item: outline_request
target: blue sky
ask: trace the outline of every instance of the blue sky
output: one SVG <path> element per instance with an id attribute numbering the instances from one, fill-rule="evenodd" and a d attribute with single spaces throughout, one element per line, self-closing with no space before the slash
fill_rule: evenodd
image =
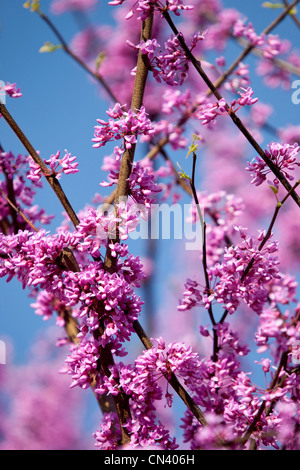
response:
<path id="1" fill-rule="evenodd" d="M 83 70 L 61 51 L 51 54 L 39 54 L 39 48 L 47 41 L 57 42 L 52 33 L 36 14 L 22 8 L 23 0 L 2 0 L 0 12 L 0 37 L 1 45 L 0 70 L 0 80 L 17 83 L 22 89 L 23 97 L 16 100 L 8 99 L 8 108 L 35 148 L 40 151 L 44 158 L 60 150 L 66 149 L 78 157 L 80 173 L 62 178 L 61 183 L 75 210 L 79 211 L 99 190 L 99 183 L 103 177 L 101 170 L 101 153 L 92 148 L 93 129 L 97 118 L 104 116 L 107 102 Z M 7 284 L 2 280 L 0 286 L 1 299 L 0 310 L 0 339 L 11 338 L 14 345 L 16 361 L 23 361 L 32 338 L 44 326 L 41 319 L 35 315 L 29 305 L 30 301 L 17 282 Z M 254 84 L 255 94 L 267 103 L 276 103 L 275 112 L 271 119 L 274 126 L 283 126 L 289 123 L 298 123 L 299 108 L 291 103 L 291 93 L 269 88 L 256 79 Z M 272 11 L 261 8 L 262 1 L 224 0 L 223 6 L 240 9 L 259 32 L 264 28 L 278 15 L 278 11 Z M 45 182 L 44 190 L 38 193 L 37 203 L 49 213 L 56 214 L 59 222 L 61 215 L 61 207 L 51 190 Z M 11 150 L 15 153 L 24 153 L 23 147 L 3 120 L 0 120 L 0 141 L 5 150 Z M 54 22 L 67 41 L 72 38 L 77 29 L 73 17 L 67 13 L 61 16 L 52 16 Z M 276 32 L 292 41 L 299 32 L 291 19 L 287 18 L 285 22 L 277 28 Z M 113 9 L 101 0 L 98 9 L 89 17 L 95 22 L 107 22 Z M 158 284 L 162 288 L 166 273 L 166 260 L 161 256 Z M 238 46 L 233 46 L 228 63 L 241 51 Z M 41 5 L 47 14 L 50 2 L 44 0 Z M 163 292 L 158 290 L 158 296 Z"/>

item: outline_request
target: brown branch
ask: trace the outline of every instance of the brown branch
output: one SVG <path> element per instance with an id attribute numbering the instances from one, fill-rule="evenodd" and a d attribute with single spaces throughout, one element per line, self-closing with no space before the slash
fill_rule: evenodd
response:
<path id="1" fill-rule="evenodd" d="M 136 110 L 142 106 L 144 93 L 148 71 L 148 63 L 147 58 L 139 52 L 134 86 L 131 107 L 131 109 Z M 130 149 L 124 152 L 122 159 L 117 187 L 116 191 L 114 195 L 115 204 L 117 204 L 120 197 L 125 197 L 129 196 L 128 179 L 130 175 L 135 152 L 135 145 Z M 206 426 L 206 421 L 203 413 L 180 383 L 175 375 L 165 375 L 165 377 L 176 392 L 201 424 Z M 146 349 L 152 349 L 153 344 L 137 319 L 133 324 L 134 329 Z M 153 18 L 152 15 L 143 22 L 141 40 L 151 39 Z M 114 261 L 110 255 L 110 251 L 107 249 L 105 264 L 106 268 L 109 272 L 113 272 L 114 268 Z"/>
<path id="2" fill-rule="evenodd" d="M 144 94 L 148 72 L 148 57 L 139 50 L 137 62 L 136 72 L 131 103 L 131 109 L 134 111 L 140 110 L 143 103 Z M 116 191 L 114 198 L 115 208 L 121 198 L 126 198 L 129 193 L 129 176 L 130 176 L 135 153 L 136 146 L 134 143 L 130 149 L 126 149 L 122 157 Z M 148 18 L 142 23 L 141 36 L 141 41 L 146 41 L 151 38 L 152 34 L 153 18 L 153 11 Z M 109 272 L 113 272 L 115 268 L 115 258 L 111 256 L 110 250 L 109 246 L 106 253 L 105 266 Z M 114 242 L 118 242 L 118 235 L 114 241 Z"/>
<path id="3" fill-rule="evenodd" d="M 16 215 L 19 214 L 27 224 L 31 227 L 33 231 L 38 232 L 38 230 L 30 221 L 20 209 L 16 206 L 16 201 L 12 202 L 10 199 L 0 187 L 0 192 L 2 196 L 8 204 L 12 210 Z M 15 222 L 14 224 L 14 228 L 16 228 Z"/>
<path id="4" fill-rule="evenodd" d="M 217 89 L 223 84 L 228 77 L 235 69 L 242 60 L 251 52 L 256 53 L 257 49 L 245 41 L 242 43 L 246 46 L 245 49 L 238 57 L 218 79 L 214 83 L 214 88 Z M 263 33 L 266 34 L 270 33 L 284 18 L 288 14 L 290 10 L 300 0 L 296 0 L 273 21 L 269 26 L 264 29 Z M 169 140 L 168 136 L 165 136 L 159 140 L 159 141 L 149 152 L 147 156 L 150 158 L 152 158 L 159 153 L 164 146 L 168 144 Z M 188 112 L 177 122 L 177 127 L 180 127 L 184 125 L 192 115 L 197 108 L 197 104 L 195 104 L 190 112 Z M 300 75 L 300 69 L 293 67 L 293 64 L 290 64 L 289 71 L 294 73 Z M 206 95 L 208 98 L 212 93 L 212 89 L 208 88 Z M 277 65 L 283 65 L 281 60 L 275 58 Z"/>
<path id="5" fill-rule="evenodd" d="M 226 108 L 229 115 L 233 122 L 240 131 L 274 174 L 285 188 L 291 195 L 291 196 L 296 203 L 300 208 L 300 196 L 295 192 L 285 176 L 282 173 L 279 169 L 266 155 L 264 151 L 245 126 L 240 119 L 226 102 Z M 191 62 L 202 79 L 211 91 L 214 96 L 219 100 L 223 99 L 222 95 L 211 81 L 203 69 L 200 62 L 194 56 L 184 41 L 182 34 L 180 34 L 167 11 L 163 11 L 162 13 L 173 32 L 178 38 L 178 40 L 187 57 Z M 296 4 L 300 0 L 295 0 L 292 5 L 290 5 L 289 9 Z"/>
<path id="6" fill-rule="evenodd" d="M 245 48 L 237 58 L 221 76 L 216 80 L 215 85 L 216 88 L 219 88 L 233 71 L 234 71 L 240 62 L 242 62 L 249 53 L 253 53 L 262 56 L 263 52 L 247 41 L 242 38 L 237 38 L 232 36 L 236 41 L 242 44 Z M 262 31 L 260 35 L 266 35 L 270 33 L 277 26 L 278 26 L 289 13 L 292 8 L 299 2 L 299 0 L 295 0 L 291 5 L 287 5 L 287 7 L 273 22 Z M 288 69 L 294 73 L 300 76 L 300 69 L 282 60 L 275 58 L 274 61 L 277 65 L 281 65 L 283 69 Z"/>
<path id="7" fill-rule="evenodd" d="M 194 200 L 200 221 L 202 229 L 202 263 L 205 281 L 206 293 L 209 294 L 211 289 L 210 288 L 210 283 L 208 274 L 207 259 L 206 233 L 206 223 L 202 215 L 197 193 L 195 183 L 196 158 L 197 159 L 195 152 L 193 152 L 193 164 L 192 177 L 190 180 L 190 184 Z M 218 339 L 217 332 L 215 328 L 213 328 L 213 352 L 212 359 L 215 363 L 217 361 L 218 343 Z M 217 324 L 216 323 L 213 312 L 211 304 L 210 304 L 208 309 L 208 313 L 213 327 Z"/>
<path id="8" fill-rule="evenodd" d="M 300 28 L 300 22 L 297 17 L 294 13 L 290 12 L 290 15 L 292 19 L 299 28 Z M 284 5 L 287 7 L 289 6 L 289 3 L 285 0 L 283 0 Z"/>
<path id="9" fill-rule="evenodd" d="M 39 11 L 37 12 L 43 21 L 48 25 L 59 41 L 64 51 L 76 62 L 92 77 L 104 88 L 109 96 L 113 102 L 119 102 L 109 86 L 100 74 L 92 71 L 81 59 L 72 52 L 65 40 L 61 34 L 51 20 L 43 12 Z"/>
<path id="10" fill-rule="evenodd" d="M 49 169 L 33 147 L 23 132 L 8 111 L 5 105 L 0 101 L 0 113 L 3 117 L 7 123 L 14 132 L 20 141 L 33 159 L 40 167 L 45 177 L 57 196 L 67 213 L 70 219 L 75 227 L 79 224 L 79 220 L 63 190 L 57 178 L 53 174 L 49 175 Z"/>

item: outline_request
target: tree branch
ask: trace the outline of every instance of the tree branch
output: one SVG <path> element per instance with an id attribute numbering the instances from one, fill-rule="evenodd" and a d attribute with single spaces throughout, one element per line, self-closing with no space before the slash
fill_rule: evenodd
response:
<path id="1" fill-rule="evenodd" d="M 111 89 L 103 78 L 99 73 L 94 72 L 77 56 L 72 52 L 67 43 L 61 34 L 51 20 L 42 11 L 38 11 L 40 18 L 48 25 L 59 41 L 64 51 L 76 62 L 93 78 L 104 88 L 109 96 L 113 102 L 118 102 L 118 101 Z"/>
<path id="2" fill-rule="evenodd" d="M 288 192 L 290 192 L 291 196 L 298 206 L 300 207 L 300 197 L 294 190 L 286 178 L 279 169 L 266 155 L 264 151 L 245 126 L 240 119 L 226 102 L 226 108 L 229 115 L 235 125 L 246 138 L 250 144 L 278 179 Z M 178 38 L 178 40 L 187 57 L 191 62 L 198 73 L 211 91 L 214 96 L 219 100 L 223 99 L 222 95 L 211 81 L 203 69 L 200 62 L 194 56 L 186 44 L 181 33 L 177 29 L 170 16 L 167 11 L 163 11 L 162 13 L 173 32 Z M 289 6 L 288 11 L 300 0 L 296 0 Z"/>
<path id="3" fill-rule="evenodd" d="M 79 224 L 79 220 L 61 186 L 57 178 L 53 175 L 49 175 L 49 169 L 33 147 L 28 139 L 13 118 L 8 111 L 5 105 L 0 101 L 0 113 L 33 159 L 40 167 L 45 177 L 57 196 L 67 213 L 70 219 L 75 227 Z"/>

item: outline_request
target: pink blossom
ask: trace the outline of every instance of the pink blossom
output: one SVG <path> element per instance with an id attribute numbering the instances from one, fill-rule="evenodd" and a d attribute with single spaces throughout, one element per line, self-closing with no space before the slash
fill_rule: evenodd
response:
<path id="1" fill-rule="evenodd" d="M 110 118 L 107 122 L 101 119 L 97 119 L 98 124 L 95 128 L 94 138 L 91 140 L 94 142 L 93 147 L 98 148 L 105 145 L 108 142 L 121 139 L 121 138 L 125 139 L 125 148 L 131 148 L 131 146 L 137 142 L 137 135 L 139 134 L 150 135 L 154 133 L 152 124 L 146 113 L 144 106 L 136 112 L 130 110 L 127 112 L 122 110 L 123 107 L 117 102 L 114 107 L 109 109 L 107 113 Z"/>
<path id="2" fill-rule="evenodd" d="M 61 178 L 62 173 L 69 174 L 74 174 L 78 172 L 78 162 L 75 161 L 77 157 L 73 156 L 65 150 L 65 155 L 60 159 L 60 150 L 56 154 L 51 155 L 48 160 L 44 160 L 45 164 L 49 166 L 49 173 L 45 174 L 46 177 L 52 175 L 59 179 Z M 43 174 L 43 170 L 37 163 L 33 161 L 32 157 L 29 157 L 29 165 L 31 169 L 27 177 L 29 179 L 36 182 L 40 180 Z M 59 170 L 59 166 L 62 168 Z"/>
<path id="3" fill-rule="evenodd" d="M 78 11 L 94 8 L 97 3 L 98 0 L 53 0 L 52 4 L 51 5 L 51 11 L 55 14 L 61 14 L 66 12 L 69 11 L 76 10 L 74 11 L 80 10 Z"/>
<path id="4" fill-rule="evenodd" d="M 270 150 L 265 150 L 265 154 L 285 176 L 285 177 L 291 181 L 295 178 L 290 173 L 290 171 L 294 171 L 296 166 L 300 166 L 300 163 L 295 160 L 300 148 L 297 144 L 291 145 L 284 143 L 271 142 L 268 146 Z M 257 157 L 248 163 L 247 171 L 250 171 L 253 178 L 251 182 L 257 186 L 261 184 L 265 181 L 267 176 L 271 171 L 261 157 Z M 279 184 L 278 178 L 273 178 L 272 183 L 277 188 Z"/>

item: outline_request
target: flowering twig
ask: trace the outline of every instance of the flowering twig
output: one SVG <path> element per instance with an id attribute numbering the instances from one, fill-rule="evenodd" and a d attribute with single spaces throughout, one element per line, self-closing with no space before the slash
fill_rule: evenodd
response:
<path id="1" fill-rule="evenodd" d="M 196 206 L 202 229 L 202 262 L 205 280 L 206 290 L 209 295 L 211 290 L 210 285 L 207 266 L 206 239 L 206 223 L 201 211 L 195 184 L 195 176 L 196 164 L 197 156 L 195 151 L 193 151 L 193 165 L 192 176 L 189 180 L 194 200 Z M 212 360 L 215 361 L 217 360 L 217 347 L 218 343 L 217 330 L 213 328 L 213 333 L 214 338 L 213 345 L 213 353 Z M 211 322 L 214 327 L 216 324 L 212 309 L 212 305 L 210 303 L 208 310 L 209 315 Z"/>
<path id="2" fill-rule="evenodd" d="M 295 192 L 286 178 L 273 162 L 265 155 L 265 153 L 253 136 L 244 125 L 240 119 L 225 101 L 219 91 L 211 81 L 203 69 L 200 62 L 194 56 L 184 41 L 182 34 L 180 34 L 167 11 L 163 11 L 162 13 L 167 22 L 174 33 L 178 37 L 178 41 L 196 70 L 218 101 L 222 100 L 227 111 L 233 122 L 260 156 L 266 164 L 285 188 L 289 193 L 291 190 L 291 196 L 300 208 L 300 196 Z M 295 0 L 295 4 L 298 2 Z M 292 8 L 293 3 L 290 7 Z"/>
<path id="3" fill-rule="evenodd" d="M 224 73 L 218 78 L 214 84 L 216 88 L 219 88 L 233 71 L 234 71 L 240 62 L 242 62 L 249 53 L 254 53 L 261 56 L 262 52 L 253 44 L 248 42 L 243 38 L 239 38 L 232 36 L 236 41 L 241 43 L 245 48 L 240 54 L 232 63 Z M 282 13 L 268 26 L 260 33 L 260 37 L 268 34 L 280 24 L 285 17 L 289 14 L 291 9 L 300 1 L 296 0 L 289 6 L 286 2 L 286 7 Z M 273 60 L 279 65 L 286 69 L 288 69 L 292 72 L 298 75 L 300 74 L 299 68 L 292 65 L 284 61 L 274 58 Z"/>
<path id="4" fill-rule="evenodd" d="M 3 168 L 3 172 L 6 180 L 6 184 L 8 193 L 8 197 L 12 204 L 10 204 L 11 214 L 12 219 L 14 228 L 14 232 L 17 233 L 19 226 L 17 218 L 17 214 L 14 208 L 16 205 L 17 207 L 13 183 L 13 179 L 8 177 L 7 171 L 6 171 L 4 167 Z M 0 143 L 0 152 L 4 154 L 4 150 L 1 144 Z"/>
<path id="5" fill-rule="evenodd" d="M 13 211 L 15 214 L 19 214 L 24 220 L 32 229 L 33 231 L 38 232 L 38 229 L 34 226 L 20 209 L 16 206 L 14 202 L 11 201 L 9 197 L 5 194 L 3 190 L 0 187 L 0 192 L 2 196 L 13 210 Z"/>
<path id="6" fill-rule="evenodd" d="M 131 110 L 133 111 L 140 110 L 142 105 L 148 72 L 148 61 L 147 56 L 139 51 L 135 78 L 131 104 Z M 128 180 L 131 173 L 132 165 L 134 158 L 136 145 L 132 143 L 131 147 L 126 149 L 123 155 L 120 168 L 118 182 L 114 199 L 115 205 L 119 203 L 120 198 L 127 197 L 129 193 L 129 182 Z M 146 41 L 151 38 L 153 22 L 153 13 L 142 23 L 141 36 L 141 40 Z M 111 255 L 109 247 L 106 254 L 105 265 L 107 270 L 114 270 L 114 259 Z"/>
<path id="7" fill-rule="evenodd" d="M 260 245 L 259 243 L 258 251 L 261 251 L 270 237 L 272 233 L 272 230 L 281 208 L 288 198 L 292 193 L 300 184 L 300 180 L 298 180 L 280 202 L 277 202 L 273 215 L 266 233 L 261 241 Z M 252 267 L 254 263 L 255 259 L 253 258 L 252 257 L 250 261 L 244 270 L 242 274 L 241 278 L 242 282 L 248 274 Z M 224 322 L 228 314 L 228 310 L 224 310 L 220 323 Z"/>
<path id="8" fill-rule="evenodd" d="M 214 88 L 217 89 L 223 84 L 228 77 L 235 69 L 242 60 L 251 52 L 255 52 L 256 48 L 250 45 L 245 41 L 242 43 L 245 45 L 245 49 L 220 77 L 214 82 Z M 263 32 L 265 34 L 269 33 L 283 20 L 290 10 L 299 0 L 296 0 L 290 7 L 282 12 Z M 164 146 L 168 144 L 169 140 L 168 136 L 163 136 L 159 141 L 148 153 L 147 156 L 148 158 L 152 158 L 159 153 Z M 198 104 L 195 104 L 191 111 L 186 113 L 179 120 L 176 126 L 179 127 L 183 126 L 188 120 L 191 116 L 193 112 L 197 109 Z M 290 64 L 290 71 L 295 73 L 300 74 L 299 69 Z M 208 88 L 206 92 L 207 97 L 213 93 L 212 89 Z M 276 61 L 281 63 L 280 59 L 274 58 Z M 242 38 L 234 38 L 237 39 L 244 39 Z"/>
<path id="9" fill-rule="evenodd" d="M 136 110 L 142 106 L 144 93 L 148 71 L 147 57 L 139 51 L 135 80 L 132 98 L 131 109 Z M 129 194 L 128 179 L 130 175 L 135 152 L 135 145 L 132 145 L 131 148 L 126 150 L 123 155 L 121 165 L 117 187 L 114 197 L 115 205 L 121 197 L 127 197 Z M 206 421 L 203 413 L 190 396 L 182 386 L 174 374 L 166 376 L 167 380 L 197 419 L 201 425 L 206 425 Z M 133 322 L 133 327 L 146 349 L 151 349 L 153 345 L 150 339 L 142 327 L 138 320 Z M 145 41 L 151 38 L 152 29 L 153 15 L 151 15 L 143 22 L 141 35 L 141 39 Z M 106 255 L 105 266 L 109 272 L 113 272 L 114 268 L 114 261 L 108 248 Z"/>
<path id="10" fill-rule="evenodd" d="M 270 414 L 274 406 L 276 399 L 273 399 L 267 409 L 266 406 L 266 400 L 263 400 L 252 422 L 244 434 L 244 435 L 240 440 L 241 445 L 244 446 L 250 438 L 256 427 L 263 413 L 265 412 L 266 416 Z M 267 391 L 271 392 L 277 386 L 283 386 L 286 376 L 283 376 L 280 381 L 278 381 L 281 371 L 285 368 L 288 354 L 285 350 L 282 354 L 277 368 L 270 384 Z M 299 375 L 299 367 L 295 369 Z"/>
<path id="11" fill-rule="evenodd" d="M 59 199 L 70 219 L 75 227 L 79 224 L 79 220 L 70 203 L 59 182 L 55 176 L 51 174 L 49 174 L 49 170 L 28 139 L 8 111 L 5 105 L 0 101 L 0 112 L 3 117 L 7 123 L 19 139 L 23 145 L 29 153 L 35 162 L 35 163 L 39 165 L 45 177 Z"/>

